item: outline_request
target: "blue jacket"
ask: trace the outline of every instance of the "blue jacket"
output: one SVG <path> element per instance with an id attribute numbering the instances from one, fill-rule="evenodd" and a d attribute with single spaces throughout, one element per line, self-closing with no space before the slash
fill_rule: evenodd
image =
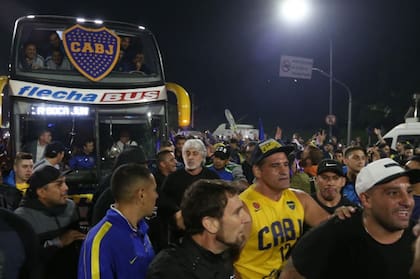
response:
<path id="1" fill-rule="evenodd" d="M 221 169 L 217 169 L 213 166 L 215 165 L 211 165 L 207 168 L 214 172 L 218 174 L 220 178 L 220 179 L 228 181 L 233 181 L 234 179 L 232 172 L 226 168 Z"/>
<path id="2" fill-rule="evenodd" d="M 15 174 L 14 170 L 11 170 L 7 176 L 3 177 L 3 184 L 10 186 L 16 187 Z"/>
<path id="3" fill-rule="evenodd" d="M 342 188 L 342 192 L 343 196 L 353 203 L 358 205 L 359 207 L 361 204 L 361 202 L 356 192 L 354 183 L 349 181 L 347 181 L 346 185 Z"/>
<path id="4" fill-rule="evenodd" d="M 140 279 L 145 278 L 148 267 L 155 255 L 151 243 L 147 234 L 148 226 L 143 219 L 138 223 L 137 228 L 133 228 L 117 209 L 112 208 L 107 211 L 106 216 L 96 225 L 90 230 L 82 246 L 81 253 L 79 258 L 78 279 L 87 279 L 96 278 L 104 279 L 109 278 Z"/>

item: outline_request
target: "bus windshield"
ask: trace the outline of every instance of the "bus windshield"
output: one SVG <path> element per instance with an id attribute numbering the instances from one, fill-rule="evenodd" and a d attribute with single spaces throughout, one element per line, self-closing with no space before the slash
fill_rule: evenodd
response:
<path id="1" fill-rule="evenodd" d="M 81 26 L 80 19 L 60 17 L 46 20 L 36 17 L 32 19 L 22 18 L 16 28 L 12 58 L 12 75 L 18 78 L 29 80 L 34 79 L 47 81 L 51 84 L 71 84 L 72 86 L 87 87 L 127 88 L 161 82 L 163 79 L 159 52 L 154 37 L 150 32 L 139 26 L 114 22 L 84 22 Z M 94 55 L 107 52 L 112 50 L 118 57 L 113 61 L 102 60 L 95 61 Z M 84 30 L 97 30 L 97 35 L 93 40 L 87 41 L 84 36 Z M 108 41 L 114 37 L 119 41 L 119 50 L 112 49 Z M 94 83 L 83 74 L 92 74 Z"/>
<path id="2" fill-rule="evenodd" d="M 91 20 L 69 17 L 43 15 L 22 17 L 16 21 L 11 52 L 10 75 L 3 103 L 7 110 L 7 117 L 10 122 L 12 152 L 31 152 L 36 163 L 44 158 L 40 151 L 45 144 L 41 139 L 47 133 L 52 141 L 58 141 L 65 146 L 69 158 L 63 160 L 60 166 L 64 168 L 78 168 L 94 170 L 98 175 L 108 172 L 112 167 L 116 157 L 129 145 L 142 146 L 147 160 L 154 159 L 159 143 L 168 138 L 168 102 L 161 58 L 157 43 L 152 33 L 143 27 L 123 22 Z M 94 164 L 73 166 L 71 158 L 87 154 Z M 91 150 L 82 150 L 88 142 Z"/>

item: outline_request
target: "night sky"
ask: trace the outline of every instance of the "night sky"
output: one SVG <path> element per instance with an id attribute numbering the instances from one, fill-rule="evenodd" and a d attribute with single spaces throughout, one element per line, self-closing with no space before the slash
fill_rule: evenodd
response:
<path id="1" fill-rule="evenodd" d="M 258 124 L 258 117 L 262 118 L 266 132 L 272 134 L 277 125 L 283 128 L 286 138 L 296 131 L 308 134 L 320 128 L 327 128 L 324 119 L 328 112 L 329 80 L 314 71 L 311 80 L 296 80 L 278 77 L 280 55 L 300 56 L 314 59 L 314 66 L 329 72 L 329 38 L 333 41 L 333 64 L 334 76 L 348 85 L 353 93 L 353 134 L 365 136 L 368 128 L 381 127 L 386 130 L 403 121 L 405 112 L 412 103 L 412 94 L 420 89 L 420 1 L 361 0 L 341 1 L 312 1 L 316 9 L 308 20 L 298 26 L 287 25 L 278 18 L 276 7 L 279 1 L 269 0 L 187 1 L 122 1 L 108 2 L 92 0 L 88 1 L 72 0 L 67 7 L 64 1 L 40 0 L 2 0 L 2 8 L 0 12 L 0 31 L 2 35 L 0 50 L 0 73 L 6 73 L 8 57 L 14 19 L 29 14 L 52 14 L 125 21 L 146 26 L 154 33 L 158 41 L 164 61 L 166 80 L 180 84 L 190 93 L 194 102 L 194 129 L 201 130 L 207 129 L 214 130 L 220 122 L 224 122 L 224 109 L 229 108 L 239 123 Z M 347 92 L 341 87 L 335 84 L 333 96 L 333 113 L 337 115 L 338 123 L 333 132 L 345 139 L 347 111 Z"/>

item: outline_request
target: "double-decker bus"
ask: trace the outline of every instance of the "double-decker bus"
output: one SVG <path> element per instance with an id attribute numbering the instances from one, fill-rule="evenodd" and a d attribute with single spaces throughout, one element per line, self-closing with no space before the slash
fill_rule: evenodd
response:
<path id="1" fill-rule="evenodd" d="M 18 19 L 15 24 L 9 67 L 9 77 L 0 79 L 3 95 L 2 114 L 3 124 L 10 123 L 10 141 L 12 154 L 19 151 L 28 143 L 36 140 L 39 132 L 46 129 L 51 131 L 53 140 L 60 141 L 71 150 L 80 145 L 88 138 L 95 139 L 96 167 L 87 171 L 90 177 L 98 178 L 111 168 L 116 154 L 112 147 L 122 133 L 129 133 L 132 140 L 143 147 L 148 158 L 153 158 L 160 141 L 168 138 L 169 105 L 166 91 L 173 91 L 177 97 L 178 119 L 179 126 L 186 127 L 190 125 L 190 101 L 187 93 L 181 86 L 165 82 L 162 60 L 157 43 L 152 33 L 144 27 L 127 23 L 58 16 L 27 16 Z M 78 171 L 82 177 L 83 171 Z"/>

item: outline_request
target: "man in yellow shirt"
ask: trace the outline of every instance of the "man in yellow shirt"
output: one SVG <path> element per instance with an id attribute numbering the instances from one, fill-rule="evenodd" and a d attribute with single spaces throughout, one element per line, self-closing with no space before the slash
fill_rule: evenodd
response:
<path id="1" fill-rule="evenodd" d="M 330 215 L 324 210 L 312 199 L 310 195 L 300 190 L 290 188 L 290 171 L 288 155 L 294 148 L 290 146 L 283 146 L 273 138 L 259 143 L 256 147 L 252 156 L 252 169 L 255 176 L 255 183 L 243 192 L 240 196 L 251 217 L 251 223 L 249 223 L 248 238 L 240 253 L 239 258 L 234 264 L 237 277 L 242 279 L 277 278 L 290 253 L 292 248 L 301 235 L 303 222 L 312 227 L 327 219 Z"/>

